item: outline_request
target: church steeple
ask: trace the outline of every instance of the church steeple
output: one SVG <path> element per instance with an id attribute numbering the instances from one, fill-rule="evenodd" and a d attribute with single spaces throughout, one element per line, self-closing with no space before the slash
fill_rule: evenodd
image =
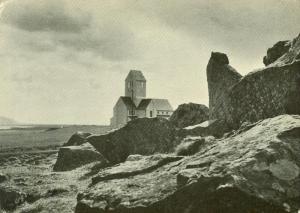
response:
<path id="1" fill-rule="evenodd" d="M 125 80 L 125 96 L 130 97 L 131 97 L 136 106 L 138 106 L 139 103 L 142 99 L 146 97 L 146 80 L 144 76 L 141 71 L 137 70 L 131 70 Z"/>

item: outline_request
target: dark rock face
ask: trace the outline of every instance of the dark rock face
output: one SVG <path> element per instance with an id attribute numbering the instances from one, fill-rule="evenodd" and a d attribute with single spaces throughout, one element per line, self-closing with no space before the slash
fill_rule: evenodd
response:
<path id="1" fill-rule="evenodd" d="M 239 76 L 231 73 L 232 81 L 228 75 L 228 65 L 225 63 L 217 63 L 225 60 L 215 59 L 216 57 L 213 53 L 207 67 L 207 74 L 210 100 L 209 104 L 210 114 L 210 119 L 217 119 L 224 120 L 230 128 L 238 128 L 243 122 L 255 122 L 259 120 L 272 117 L 283 114 L 300 114 L 300 60 L 296 58 L 300 51 L 300 35 L 290 43 L 291 45 L 287 52 L 267 67 L 249 74 L 240 79 Z"/>
<path id="2" fill-rule="evenodd" d="M 211 57 L 207 66 L 207 76 L 209 96 L 209 119 L 222 119 L 226 120 L 227 115 L 229 114 L 229 110 L 226 103 L 230 89 L 235 84 L 240 80 L 242 76 L 232 67 L 229 64 L 228 58 L 225 54 L 216 52 L 212 52 Z"/>
<path id="3" fill-rule="evenodd" d="M 174 112 L 170 118 L 169 120 L 177 127 L 181 128 L 192 125 L 198 124 L 203 122 L 209 119 L 209 109 L 205 105 L 192 103 L 187 103 L 189 104 L 185 104 L 179 105 L 179 106 Z"/>
<path id="4" fill-rule="evenodd" d="M 63 145 L 64 146 L 78 146 L 82 144 L 87 142 L 86 138 L 91 135 L 91 133 L 77 132 L 76 133 L 72 135 L 70 139 L 69 138 L 68 142 Z"/>
<path id="5" fill-rule="evenodd" d="M 95 177 L 94 183 L 87 189 L 79 194 L 77 198 L 77 204 L 75 212 L 79 213 L 88 212 L 98 213 L 102 212 L 167 213 L 178 213 L 187 212 L 191 213 L 206 212 L 216 213 L 221 212 L 227 213 L 238 212 L 254 212 L 258 213 L 269 212 L 296 212 L 300 207 L 300 151 L 300 115 L 282 115 L 270 119 L 266 119 L 241 130 L 226 138 L 202 143 L 197 153 L 192 156 L 177 158 L 169 155 L 139 156 L 129 157 L 127 161 L 113 167 L 105 169 Z"/>
<path id="6" fill-rule="evenodd" d="M 11 211 L 13 210 L 19 205 L 25 202 L 26 196 L 26 194 L 22 192 L 17 189 L 11 187 L 5 186 L 0 186 L 0 212 L 2 208 L 3 209 Z"/>
<path id="7" fill-rule="evenodd" d="M 0 183 L 1 183 L 7 180 L 9 178 L 7 176 L 1 173 L 0 174 Z"/>
<path id="8" fill-rule="evenodd" d="M 88 142 L 90 143 L 107 159 L 112 163 L 119 163 L 125 161 L 128 156 L 132 154 L 138 154 L 147 155 L 159 152 L 163 153 L 172 151 L 176 145 L 175 134 L 175 129 L 174 125 L 167 120 L 163 118 L 140 118 L 142 119 L 137 119 L 130 122 L 125 126 L 113 132 L 103 135 L 95 136 L 91 136 L 87 138 Z"/>
<path id="9" fill-rule="evenodd" d="M 288 51 L 291 46 L 291 41 L 279 41 L 272 47 L 267 50 L 267 55 L 263 57 L 263 62 L 266 66 L 272 63 L 282 56 L 283 55 L 288 52 Z"/>
<path id="10" fill-rule="evenodd" d="M 86 143 L 79 146 L 73 146 L 63 147 L 59 149 L 57 160 L 54 166 L 53 170 L 56 171 L 67 171 L 72 170 L 81 166 L 95 161 L 99 161 L 104 164 L 107 164 L 107 160 L 88 143 Z"/>

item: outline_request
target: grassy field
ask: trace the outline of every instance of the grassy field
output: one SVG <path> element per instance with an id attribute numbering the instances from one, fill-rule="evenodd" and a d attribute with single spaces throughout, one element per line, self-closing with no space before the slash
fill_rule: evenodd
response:
<path id="1" fill-rule="evenodd" d="M 10 149 L 37 149 L 35 148 L 43 149 L 43 148 L 47 149 L 50 147 L 56 147 L 61 145 L 67 141 L 71 136 L 73 134 L 78 131 L 94 133 L 95 134 L 102 134 L 108 131 L 109 127 L 105 126 L 87 125 L 71 125 L 67 126 L 45 125 L 41 125 L 37 126 L 33 126 L 26 128 L 22 128 L 18 127 L 10 129 L 0 129 L 0 152 L 4 152 Z"/>

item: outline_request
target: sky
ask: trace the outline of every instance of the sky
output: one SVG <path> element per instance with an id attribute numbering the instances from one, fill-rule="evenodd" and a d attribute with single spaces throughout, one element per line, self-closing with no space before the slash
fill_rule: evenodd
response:
<path id="1" fill-rule="evenodd" d="M 206 76 L 206 66 L 212 51 L 227 53 L 231 65 L 243 75 L 263 66 L 262 60 L 266 50 L 279 40 L 289 40 L 300 34 L 300 0 L 147 0 L 4 0 L 0 1 L 0 115 L 12 118 L 21 122 L 32 123 L 73 124 L 109 124 L 109 120 L 112 115 L 112 109 L 118 98 L 124 94 L 124 81 L 130 69 L 142 70 L 147 80 L 147 96 L 153 98 L 168 98 L 174 109 L 180 104 L 191 102 L 208 105 L 208 96 Z"/>

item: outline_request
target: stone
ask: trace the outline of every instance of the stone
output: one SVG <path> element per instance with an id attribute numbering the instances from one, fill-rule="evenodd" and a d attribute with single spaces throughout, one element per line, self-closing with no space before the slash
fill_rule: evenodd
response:
<path id="1" fill-rule="evenodd" d="M 200 148 L 201 144 L 202 146 L 204 142 L 205 144 L 205 139 L 201 137 L 185 137 L 180 144 L 176 147 L 175 152 L 177 155 L 181 155 L 185 156 L 188 155 L 192 155 L 198 152 Z"/>
<path id="2" fill-rule="evenodd" d="M 4 181 L 8 180 L 8 179 L 7 175 L 0 173 L 0 183 L 4 182 Z"/>
<path id="3" fill-rule="evenodd" d="M 92 162 L 99 161 L 103 164 L 107 164 L 107 160 L 88 143 L 85 143 L 79 146 L 71 146 L 61 147 L 59 150 L 57 159 L 55 164 L 53 168 L 54 171 L 67 171 L 72 170 L 84 165 Z"/>
<path id="4" fill-rule="evenodd" d="M 187 104 L 181 104 L 173 113 L 169 120 L 172 123 L 177 127 L 179 128 L 183 128 L 189 126 L 201 123 L 209 119 L 209 110 L 207 106 L 201 104 L 189 103 Z"/>
<path id="5" fill-rule="evenodd" d="M 71 136 L 71 138 L 67 141 L 68 142 L 62 145 L 65 146 L 78 146 L 82 144 L 87 142 L 86 138 L 91 135 L 92 135 L 91 133 L 77 132 Z"/>
<path id="6" fill-rule="evenodd" d="M 267 55 L 263 57 L 263 62 L 266 66 L 274 62 L 279 58 L 286 53 L 287 53 L 291 46 L 291 41 L 279 41 L 272 47 L 267 50 Z"/>
<path id="7" fill-rule="evenodd" d="M 209 92 L 209 101 L 210 119 L 216 119 L 223 120 L 230 129 L 237 129 L 245 122 L 253 123 L 263 119 L 270 118 L 284 114 L 300 114 L 300 60 L 296 58 L 300 51 L 300 35 L 291 42 L 291 45 L 285 53 L 271 64 L 264 68 L 252 72 L 241 78 L 226 62 L 224 55 L 220 54 L 216 55 L 213 53 L 207 67 L 207 76 Z"/>
<path id="8" fill-rule="evenodd" d="M 178 135 L 182 136 L 180 137 L 191 136 L 200 136 L 204 137 L 209 136 L 213 136 L 217 138 L 221 138 L 224 134 L 229 132 L 232 130 L 230 126 L 228 126 L 226 122 L 223 120 L 213 119 L 215 120 L 208 120 L 202 123 L 195 125 L 186 127 L 178 131 Z"/>
<path id="9" fill-rule="evenodd" d="M 134 160 L 130 160 L 103 170 L 95 177 L 93 183 L 87 189 L 80 192 L 77 197 L 76 213 L 92 212 L 145 213 L 178 213 L 187 212 L 191 213 L 204 212 L 210 212 L 214 213 L 221 212 L 227 213 L 238 212 L 275 212 L 279 213 L 290 212 L 297 212 L 300 207 L 300 181 L 299 171 L 300 159 L 300 115 L 281 115 L 276 117 L 259 121 L 250 128 L 244 128 L 225 138 L 214 140 L 205 141 L 198 152 L 191 156 L 187 156 L 176 159 L 173 155 L 140 156 Z"/>
<path id="10" fill-rule="evenodd" d="M 26 196 L 26 194 L 22 192 L 15 188 L 8 186 L 0 186 L 0 210 L 2 209 L 10 211 L 13 211 L 19 205 L 20 205 L 25 202 Z"/>
<path id="11" fill-rule="evenodd" d="M 165 118 L 156 118 L 142 118 L 134 120 L 130 122 L 125 126 L 117 130 L 104 135 L 93 135 L 87 138 L 88 142 L 92 144 L 109 162 L 113 164 L 117 163 L 124 162 L 129 155 L 135 154 L 148 155 L 156 153 L 165 153 L 174 151 L 174 147 L 177 145 L 176 136 L 175 126 Z"/>

